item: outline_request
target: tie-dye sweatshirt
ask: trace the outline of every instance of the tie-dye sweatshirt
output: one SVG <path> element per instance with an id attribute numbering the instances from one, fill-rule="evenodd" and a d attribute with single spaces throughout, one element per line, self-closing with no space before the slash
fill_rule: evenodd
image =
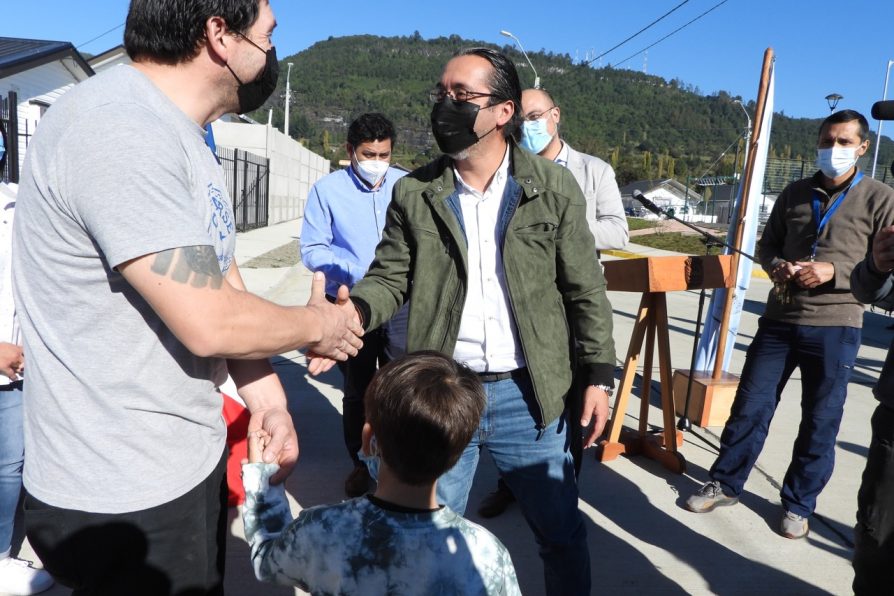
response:
<path id="1" fill-rule="evenodd" d="M 303 510 L 293 521 L 282 485 L 270 486 L 269 479 L 279 467 L 271 464 L 247 464 L 242 467 L 246 497 L 243 512 L 246 539 L 250 543 L 252 563 L 258 580 L 295 585 L 315 595 L 347 595 L 378 594 L 401 595 L 520 595 L 517 579 L 508 551 L 489 531 L 465 519 L 446 507 L 433 512 L 405 513 L 384 509 L 365 497 L 349 500 L 337 505 L 315 507 Z"/>

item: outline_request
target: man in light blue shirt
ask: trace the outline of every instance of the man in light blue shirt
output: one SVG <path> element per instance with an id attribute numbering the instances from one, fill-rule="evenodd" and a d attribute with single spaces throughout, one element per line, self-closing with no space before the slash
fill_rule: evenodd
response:
<path id="1" fill-rule="evenodd" d="M 383 114 L 369 113 L 358 117 L 349 126 L 346 148 L 351 161 L 350 167 L 330 174 L 317 182 L 309 193 L 301 235 L 301 254 L 304 265 L 312 271 L 323 271 L 327 280 L 327 293 L 332 300 L 341 284 L 351 287 L 365 275 L 379 243 L 394 183 L 406 173 L 389 165 L 396 134 L 393 125 Z M 377 368 L 403 351 L 406 323 L 406 309 L 402 309 L 390 323 L 364 336 L 364 346 L 357 356 L 339 365 L 344 377 L 343 402 L 343 427 L 345 443 L 355 466 L 345 481 L 345 493 L 350 497 L 360 496 L 368 490 L 370 479 L 368 471 L 358 458 L 365 415 L 363 404 L 364 393 Z"/>

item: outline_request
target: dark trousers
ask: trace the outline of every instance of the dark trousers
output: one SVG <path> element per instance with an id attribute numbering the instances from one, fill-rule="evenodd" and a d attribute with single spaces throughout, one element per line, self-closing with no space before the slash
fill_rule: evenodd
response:
<path id="1" fill-rule="evenodd" d="M 890 594 L 894 586 L 894 499 L 894 410 L 884 405 L 879 405 L 871 419 L 872 435 L 866 465 L 858 495 L 857 523 L 855 527 L 855 548 L 853 562 L 855 577 L 853 584 L 854 593 L 858 595 Z"/>
<path id="2" fill-rule="evenodd" d="M 172 501 L 146 510 L 117 514 L 90 513 L 51 506 L 26 493 L 24 508 L 27 538 L 44 566 L 58 582 L 73 589 L 72 596 L 183 596 L 222 595 L 226 544 L 226 460 L 225 455 L 210 475 L 189 492 Z"/>
<path id="3" fill-rule="evenodd" d="M 389 362 L 386 353 L 387 341 L 385 332 L 380 328 L 365 334 L 363 338 L 364 345 L 356 356 L 338 364 L 344 378 L 342 403 L 343 409 L 342 421 L 345 446 L 355 466 L 362 465 L 357 454 L 361 447 L 361 433 L 365 420 L 364 397 L 366 390 L 378 368 Z"/>
<path id="4" fill-rule="evenodd" d="M 729 418 L 722 433 L 720 453 L 710 471 L 710 477 L 720 483 L 728 494 L 739 496 L 767 438 L 768 429 L 786 383 L 797 366 L 800 370 L 802 379 L 801 422 L 793 450 L 792 460 L 783 481 L 781 500 L 786 510 L 806 517 L 813 513 L 817 497 L 830 478 L 834 465 L 834 447 L 842 416 L 848 383 L 860 343 L 861 329 L 846 327 L 822 327 L 782 323 L 761 317 L 755 337 L 747 352 L 745 365 Z"/>

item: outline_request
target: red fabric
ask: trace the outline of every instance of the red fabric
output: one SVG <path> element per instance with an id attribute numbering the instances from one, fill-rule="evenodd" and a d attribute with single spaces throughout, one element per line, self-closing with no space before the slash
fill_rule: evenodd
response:
<path id="1" fill-rule="evenodd" d="M 229 451 L 227 462 L 228 506 L 233 507 L 244 503 L 245 495 L 241 479 L 241 461 L 247 457 L 247 434 L 250 417 L 249 411 L 240 403 L 223 393 L 223 414 L 227 427 L 227 437 L 226 441 Z"/>

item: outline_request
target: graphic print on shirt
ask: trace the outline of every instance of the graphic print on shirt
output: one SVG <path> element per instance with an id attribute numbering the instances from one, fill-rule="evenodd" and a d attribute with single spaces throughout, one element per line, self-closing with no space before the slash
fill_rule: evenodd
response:
<path id="1" fill-rule="evenodd" d="M 212 181 L 207 184 L 207 194 L 210 205 L 210 215 L 207 232 L 216 252 L 222 274 L 226 275 L 232 260 L 232 255 L 228 255 L 225 250 L 227 238 L 236 230 L 232 211 L 229 205 L 227 197 Z"/>

